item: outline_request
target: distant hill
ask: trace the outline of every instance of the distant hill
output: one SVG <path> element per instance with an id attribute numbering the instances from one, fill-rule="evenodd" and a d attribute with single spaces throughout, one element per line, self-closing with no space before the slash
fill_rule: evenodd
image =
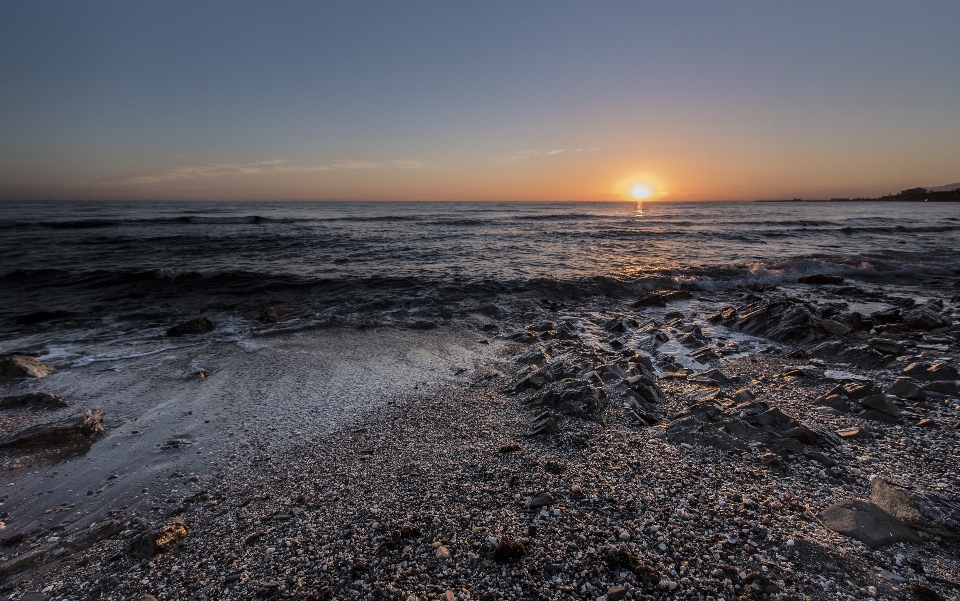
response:
<path id="1" fill-rule="evenodd" d="M 937 187 L 927 188 L 928 191 L 937 192 L 945 192 L 960 189 L 960 182 L 950 184 L 946 185 Z"/>

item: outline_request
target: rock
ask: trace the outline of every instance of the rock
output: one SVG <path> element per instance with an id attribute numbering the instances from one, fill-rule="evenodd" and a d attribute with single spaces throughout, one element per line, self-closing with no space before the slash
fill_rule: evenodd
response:
<path id="1" fill-rule="evenodd" d="M 956 368 L 946 364 L 941 363 L 934 365 L 927 370 L 927 379 L 933 381 L 953 380 L 952 381 L 960 380 L 960 373 Z"/>
<path id="2" fill-rule="evenodd" d="M 72 443 L 91 439 L 102 431 L 103 409 L 85 409 L 66 416 L 55 415 L 0 437 L 0 448 L 15 448 L 37 446 L 46 446 Z"/>
<path id="3" fill-rule="evenodd" d="M 621 601 L 625 598 L 627 593 L 627 589 L 621 586 L 612 586 L 607 589 L 606 600 L 609 601 Z"/>
<path id="4" fill-rule="evenodd" d="M 718 369 L 712 369 L 699 374 L 699 378 L 711 380 L 721 385 L 727 385 L 732 382 L 731 378 Z"/>
<path id="5" fill-rule="evenodd" d="M 548 384 L 549 380 L 547 376 L 541 372 L 538 371 L 525 377 L 516 384 L 515 389 L 518 392 L 523 392 L 529 390 L 539 390 Z"/>
<path id="6" fill-rule="evenodd" d="M 904 399 L 919 399 L 924 397 L 922 390 L 910 380 L 905 378 L 902 378 L 898 380 L 886 390 L 886 394 L 892 395 Z"/>
<path id="7" fill-rule="evenodd" d="M 871 479 L 871 501 L 890 514 L 902 520 L 911 526 L 939 534 L 949 533 L 953 536 L 960 535 L 960 497 L 921 488 L 897 484 L 878 476 Z"/>
<path id="8" fill-rule="evenodd" d="M 866 368 L 871 368 L 884 365 L 893 358 L 880 353 L 867 345 L 849 347 L 839 340 L 833 340 L 822 343 L 810 350 L 810 354 L 816 357 L 833 361 L 851 364 Z"/>
<path id="9" fill-rule="evenodd" d="M 899 355 L 905 352 L 903 345 L 896 341 L 882 338 L 871 338 L 867 340 L 867 344 L 878 351 L 887 354 Z"/>
<path id="10" fill-rule="evenodd" d="M 831 334 L 838 335 L 846 335 L 852 332 L 851 328 L 837 321 L 830 319 L 823 319 L 820 324 L 822 328 Z"/>
<path id="11" fill-rule="evenodd" d="M 0 409 L 7 409 L 27 407 L 31 407 L 49 409 L 57 409 L 64 408 L 69 406 L 69 402 L 59 396 L 42 392 L 38 392 L 21 395 L 3 397 L 0 401 Z"/>
<path id="12" fill-rule="evenodd" d="M 542 492 L 531 499 L 528 505 L 531 509 L 536 509 L 553 504 L 555 501 L 554 497 L 548 492 Z"/>
<path id="13" fill-rule="evenodd" d="M 828 334 L 821 326 L 821 319 L 817 311 L 808 303 L 789 298 L 776 298 L 769 300 L 763 300 L 752 303 L 740 309 L 723 323 L 732 329 L 756 336 L 764 336 L 776 341 L 785 342 L 810 342 L 822 339 Z"/>
<path id="14" fill-rule="evenodd" d="M 798 278 L 798 283 L 812 285 L 838 285 L 844 283 L 844 278 L 834 275 L 819 273 L 821 274 L 814 274 Z"/>
<path id="15" fill-rule="evenodd" d="M 902 318 L 901 309 L 897 308 L 892 308 L 890 309 L 881 311 L 877 311 L 870 314 L 869 317 L 875 324 L 888 324 L 901 322 Z"/>
<path id="16" fill-rule="evenodd" d="M 51 596 L 43 593 L 28 593 L 21 598 L 21 601 L 47 601 L 51 599 Z"/>
<path id="17" fill-rule="evenodd" d="M 930 366 L 929 364 L 917 362 L 919 363 L 912 363 L 904 369 L 903 374 L 919 380 L 926 381 L 956 380 L 960 379 L 960 373 L 953 367 L 943 363 Z"/>
<path id="18" fill-rule="evenodd" d="M 631 305 L 636 308 L 653 307 L 665 307 L 666 303 L 664 299 L 660 294 L 654 293 L 649 293 L 642 296 Z"/>
<path id="19" fill-rule="evenodd" d="M 896 417 L 900 417 L 902 413 L 900 409 L 895 403 L 893 398 L 884 394 L 879 394 L 866 397 L 859 401 L 861 405 L 868 409 L 872 409 Z"/>
<path id="20" fill-rule="evenodd" d="M 494 548 L 493 553 L 493 560 L 502 563 L 508 563 L 517 561 L 527 554 L 527 549 L 523 544 L 509 537 L 503 537 Z"/>
<path id="21" fill-rule="evenodd" d="M 287 320 L 289 316 L 285 303 L 281 302 L 274 303 L 263 311 L 260 316 L 260 321 L 264 323 L 279 323 Z"/>
<path id="22" fill-rule="evenodd" d="M 846 440 L 853 439 L 858 439 L 869 438 L 868 432 L 865 428 L 853 427 L 839 430 L 836 432 L 839 437 Z"/>
<path id="23" fill-rule="evenodd" d="M 909 585 L 909 591 L 912 597 L 920 601 L 947 601 L 947 599 L 935 589 L 918 581 L 912 581 Z"/>
<path id="24" fill-rule="evenodd" d="M 170 328 L 166 332 L 168 336 L 174 336 L 198 334 L 205 333 L 213 330 L 214 324 L 206 317 L 199 317 L 194 319 L 187 321 Z"/>
<path id="25" fill-rule="evenodd" d="M 902 319 L 905 325 L 913 329 L 926 331 L 937 328 L 951 325 L 951 321 L 943 317 L 930 307 L 922 306 L 902 312 Z"/>
<path id="26" fill-rule="evenodd" d="M 837 503 L 820 512 L 818 518 L 824 526 L 829 529 L 862 542 L 871 548 L 876 549 L 900 542 L 918 543 L 922 540 L 909 526 L 899 519 L 889 514 L 880 507 L 871 502 L 849 499 Z"/>
<path id="27" fill-rule="evenodd" d="M 6 358 L 0 363 L 0 376 L 15 378 L 42 378 L 54 372 L 51 366 L 41 362 L 32 357 L 20 355 L 14 355 Z"/>
<path id="28" fill-rule="evenodd" d="M 955 380 L 944 380 L 942 381 L 935 381 L 924 385 L 922 390 L 925 392 L 932 392 L 945 395 L 956 396 L 958 395 L 958 387 Z"/>
<path id="29" fill-rule="evenodd" d="M 939 426 L 939 423 L 934 420 L 927 418 L 925 418 L 920 420 L 917 424 L 918 427 L 929 428 L 935 428 Z"/>
<path id="30" fill-rule="evenodd" d="M 146 559 L 158 554 L 166 552 L 178 546 L 186 537 L 188 533 L 187 526 L 182 522 L 173 522 L 156 529 L 151 530 L 136 537 L 131 543 L 129 552 L 134 558 Z"/>
<path id="31" fill-rule="evenodd" d="M 153 595 L 149 594 L 145 594 L 138 600 L 141 601 L 157 601 L 157 598 Z M 238 579 L 236 580 L 239 580 L 239 576 Z"/>

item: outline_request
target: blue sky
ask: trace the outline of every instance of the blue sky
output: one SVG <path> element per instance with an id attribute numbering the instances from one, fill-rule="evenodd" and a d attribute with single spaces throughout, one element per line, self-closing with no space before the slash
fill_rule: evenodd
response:
<path id="1" fill-rule="evenodd" d="M 875 195 L 917 185 L 940 185 L 960 178 L 960 2 L 252 2 L 0 2 L 0 198 L 610 200 L 640 180 L 666 198 L 759 198 Z"/>

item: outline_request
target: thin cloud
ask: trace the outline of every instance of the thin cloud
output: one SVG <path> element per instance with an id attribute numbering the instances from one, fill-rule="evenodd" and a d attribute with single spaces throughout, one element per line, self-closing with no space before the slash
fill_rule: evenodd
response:
<path id="1" fill-rule="evenodd" d="M 567 149 L 563 148 L 546 151 L 531 150 L 519 151 L 504 157 L 496 157 L 492 160 L 503 163 L 510 163 L 528 159 L 539 156 L 555 156 L 564 153 L 570 153 L 593 152 L 598 150 L 602 147 Z"/>
<path id="2" fill-rule="evenodd" d="M 252 163 L 217 163 L 193 166 L 184 166 L 167 170 L 100 179 L 85 183 L 89 185 L 112 185 L 117 186 L 146 185 L 181 180 L 192 180 L 227 177 L 237 175 L 289 174 L 316 173 L 339 170 L 354 170 L 388 168 L 410 169 L 430 167 L 429 163 L 423 161 L 399 160 L 385 162 L 357 161 L 333 161 L 327 164 L 305 165 L 289 165 L 285 159 L 276 159 Z"/>

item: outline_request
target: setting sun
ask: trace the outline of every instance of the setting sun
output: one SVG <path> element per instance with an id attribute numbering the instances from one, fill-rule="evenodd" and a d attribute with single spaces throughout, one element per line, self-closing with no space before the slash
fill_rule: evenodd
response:
<path id="1" fill-rule="evenodd" d="M 662 197 L 666 195 L 663 188 L 657 180 L 648 176 L 643 175 L 641 176 L 633 176 L 621 181 L 616 190 L 619 196 L 632 200 L 649 200 Z"/>

